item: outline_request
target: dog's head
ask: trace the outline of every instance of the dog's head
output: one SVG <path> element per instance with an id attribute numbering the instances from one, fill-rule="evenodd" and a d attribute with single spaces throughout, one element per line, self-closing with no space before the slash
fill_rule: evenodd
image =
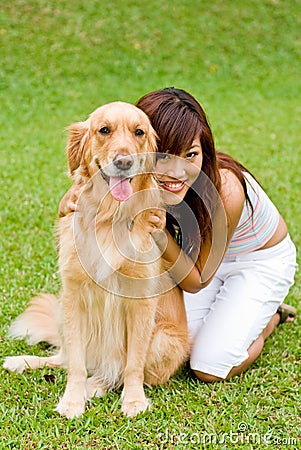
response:
<path id="1" fill-rule="evenodd" d="M 69 169 L 71 176 L 78 174 L 85 177 L 90 178 L 100 171 L 102 177 L 108 183 L 112 196 L 119 201 L 127 200 L 133 190 L 131 182 L 135 175 L 152 171 L 154 160 L 153 155 L 156 150 L 156 134 L 152 127 L 148 118 L 145 113 L 133 105 L 122 102 L 114 102 L 102 106 L 95 110 L 86 121 L 73 124 L 69 128 L 70 134 L 66 149 L 68 159 Z"/>

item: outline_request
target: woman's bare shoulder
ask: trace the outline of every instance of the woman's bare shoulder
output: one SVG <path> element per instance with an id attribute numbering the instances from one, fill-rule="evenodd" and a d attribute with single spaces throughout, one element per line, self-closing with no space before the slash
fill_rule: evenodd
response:
<path id="1" fill-rule="evenodd" d="M 231 170 L 227 169 L 220 169 L 221 181 L 221 195 L 228 219 L 231 225 L 231 228 L 235 228 L 240 218 L 243 209 L 244 203 L 246 199 L 243 187 L 240 181 L 237 177 Z"/>

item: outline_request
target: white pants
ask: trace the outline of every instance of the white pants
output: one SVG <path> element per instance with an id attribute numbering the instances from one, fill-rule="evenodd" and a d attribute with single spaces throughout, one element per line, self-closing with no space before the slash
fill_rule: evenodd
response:
<path id="1" fill-rule="evenodd" d="M 219 268 L 211 283 L 197 294 L 184 293 L 189 332 L 193 340 L 193 346 L 190 361 L 191 368 L 209 374 L 225 379 L 232 368 L 239 365 L 248 358 L 248 348 L 264 329 L 288 293 L 290 287 L 293 283 L 296 266 L 296 249 L 288 235 L 284 240 L 272 248 L 259 250 L 235 257 L 226 257 Z"/>

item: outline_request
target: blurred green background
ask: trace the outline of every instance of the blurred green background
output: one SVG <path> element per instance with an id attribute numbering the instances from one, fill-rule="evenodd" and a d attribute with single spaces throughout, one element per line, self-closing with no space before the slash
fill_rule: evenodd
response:
<path id="1" fill-rule="evenodd" d="M 10 321 L 22 311 L 31 296 L 42 290 L 58 293 L 60 284 L 57 272 L 55 241 L 55 223 L 59 200 L 70 185 L 64 151 L 67 136 L 64 130 L 71 123 L 84 119 L 100 104 L 116 100 L 134 102 L 147 92 L 169 86 L 186 89 L 198 99 L 206 111 L 214 133 L 217 148 L 236 157 L 254 173 L 276 204 L 288 223 L 292 237 L 299 249 L 301 244 L 299 199 L 301 190 L 300 162 L 301 62 L 301 0 L 211 0 L 135 1 L 13 0 L 0 2 L 0 97 L 0 207 L 1 249 L 0 289 L 2 310 L 0 338 L 2 356 L 29 351 L 25 343 L 7 341 L 6 332 Z M 147 391 L 153 402 L 153 409 L 144 416 L 132 421 L 121 416 L 118 400 L 120 392 L 110 394 L 104 399 L 93 402 L 84 417 L 69 423 L 52 411 L 63 390 L 65 375 L 63 371 L 55 372 L 55 384 L 49 383 L 48 370 L 20 376 L 2 371 L 1 407 L 4 419 L 0 425 L 3 448 L 79 448 L 200 448 L 191 441 L 184 443 L 179 439 L 180 433 L 190 436 L 207 432 L 219 435 L 236 431 L 242 422 L 247 424 L 247 432 L 257 432 L 262 435 L 272 429 L 273 443 L 283 444 L 286 437 L 300 437 L 300 396 L 298 385 L 300 352 L 298 319 L 295 324 L 279 328 L 267 344 L 263 354 L 245 375 L 225 384 L 206 386 L 191 379 L 185 368 L 165 387 Z M 297 307 L 300 299 L 300 272 L 287 300 Z M 215 447 L 211 441 L 206 448 L 229 448 L 229 442 Z M 166 443 L 158 436 L 167 430 L 170 435 Z M 45 352 L 47 347 L 39 346 L 30 351 Z M 240 445 L 252 448 L 244 439 Z"/>

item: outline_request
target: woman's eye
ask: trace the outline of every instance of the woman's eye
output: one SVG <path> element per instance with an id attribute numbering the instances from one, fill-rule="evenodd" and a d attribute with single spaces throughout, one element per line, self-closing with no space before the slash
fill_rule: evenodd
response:
<path id="1" fill-rule="evenodd" d="M 135 135 L 137 136 L 141 136 L 145 134 L 143 130 L 138 128 L 138 129 L 135 130 Z"/>
<path id="2" fill-rule="evenodd" d="M 170 159 L 170 155 L 165 153 L 157 153 L 156 157 L 158 161 L 159 160 L 168 160 Z"/>
<path id="3" fill-rule="evenodd" d="M 108 134 L 110 133 L 110 129 L 107 127 L 105 126 L 101 128 L 100 127 L 99 132 L 101 134 Z"/>
<path id="4" fill-rule="evenodd" d="M 186 154 L 186 158 L 189 159 L 191 159 L 197 156 L 199 154 L 196 152 L 190 152 Z"/>

